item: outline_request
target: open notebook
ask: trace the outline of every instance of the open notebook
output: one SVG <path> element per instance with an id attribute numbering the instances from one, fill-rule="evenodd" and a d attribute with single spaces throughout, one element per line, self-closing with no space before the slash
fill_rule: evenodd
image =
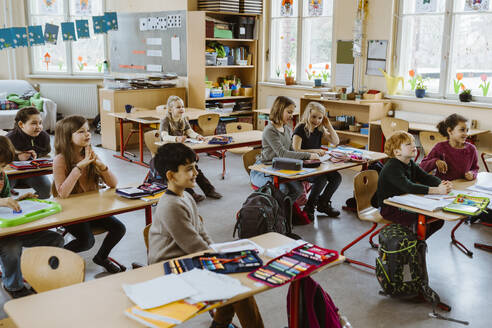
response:
<path id="1" fill-rule="evenodd" d="M 428 211 L 435 211 L 440 209 L 451 203 L 453 199 L 439 199 L 441 200 L 434 199 L 430 199 L 423 196 L 411 194 L 405 194 L 407 195 L 395 196 L 388 198 L 388 200 L 396 203 Z"/>

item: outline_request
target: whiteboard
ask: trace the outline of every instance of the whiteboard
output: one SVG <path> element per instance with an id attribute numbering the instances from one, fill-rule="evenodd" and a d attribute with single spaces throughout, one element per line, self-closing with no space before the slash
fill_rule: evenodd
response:
<path id="1" fill-rule="evenodd" d="M 153 73 L 157 72 L 168 73 L 175 73 L 180 76 L 187 76 L 186 16 L 186 11 L 180 11 L 145 12 L 139 13 L 118 13 L 118 30 L 109 34 L 110 54 L 110 64 L 112 72 L 133 73 Z M 174 47 L 171 46 L 174 41 Z"/>

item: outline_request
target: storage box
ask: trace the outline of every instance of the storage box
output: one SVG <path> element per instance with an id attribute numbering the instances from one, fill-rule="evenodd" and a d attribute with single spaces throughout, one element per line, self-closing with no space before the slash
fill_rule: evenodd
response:
<path id="1" fill-rule="evenodd" d="M 217 57 L 216 59 L 217 56 L 215 52 L 211 53 L 207 52 L 206 54 L 205 52 L 206 66 L 213 66 L 217 65 L 216 61 Z"/>
<path id="2" fill-rule="evenodd" d="M 212 37 L 216 38 L 231 39 L 233 38 L 233 34 L 231 30 L 220 29 L 216 27 L 214 27 L 214 36 Z"/>
<path id="3" fill-rule="evenodd" d="M 383 97 L 382 92 L 380 92 L 378 91 L 377 93 L 373 92 L 378 90 L 369 90 L 368 92 L 364 93 L 362 98 L 368 100 L 375 100 L 382 99 Z"/>
<path id="4" fill-rule="evenodd" d="M 198 10 L 214 11 L 235 12 L 239 12 L 239 0 L 199 0 L 198 3 Z"/>
<path id="5" fill-rule="evenodd" d="M 240 89 L 240 95 L 243 96 L 252 97 L 253 95 L 253 89 L 254 88 L 250 87 L 245 86 Z"/>
<path id="6" fill-rule="evenodd" d="M 361 128 L 360 131 L 361 134 L 365 135 L 369 135 L 369 128 Z"/>

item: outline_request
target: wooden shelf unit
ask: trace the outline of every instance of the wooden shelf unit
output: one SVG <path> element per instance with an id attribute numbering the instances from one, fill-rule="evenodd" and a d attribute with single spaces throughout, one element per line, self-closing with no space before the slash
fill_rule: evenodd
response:
<path id="1" fill-rule="evenodd" d="M 353 101 L 345 100 L 338 100 L 316 99 L 302 97 L 300 101 L 300 113 L 301 117 L 306 107 L 309 102 L 318 102 L 324 105 L 329 116 L 341 116 L 339 115 L 355 116 L 355 122 L 367 124 L 372 121 L 381 119 L 381 118 L 386 116 L 388 111 L 391 107 L 391 101 L 387 100 L 357 100 Z M 347 136 L 351 142 L 367 146 L 369 150 L 380 151 L 377 147 L 377 145 L 380 140 L 373 140 L 370 134 L 368 135 L 362 134 L 358 132 L 352 132 L 348 130 L 337 130 L 337 133 L 341 136 Z"/>
<path id="2" fill-rule="evenodd" d="M 207 101 L 235 100 L 244 99 L 251 99 L 252 103 L 252 109 L 256 109 L 257 85 L 258 71 L 257 73 L 258 61 L 258 40 L 254 39 L 238 39 L 206 38 L 206 18 L 209 17 L 227 21 L 237 15 L 254 17 L 257 28 L 260 23 L 260 15 L 254 14 L 245 14 L 218 12 L 198 11 L 189 11 L 187 14 L 188 29 L 187 40 L 188 62 L 188 103 L 190 107 L 195 108 L 205 109 Z M 211 41 L 216 41 L 226 46 L 233 48 L 244 46 L 249 48 L 249 52 L 252 56 L 252 60 L 251 65 L 242 66 L 238 65 L 222 66 L 209 66 L 205 65 L 205 54 L 206 44 Z M 235 75 L 240 79 L 243 86 L 251 86 L 253 89 L 253 96 L 235 96 L 216 98 L 205 98 L 205 80 L 216 82 L 219 77 L 229 76 L 227 75 Z M 248 111 L 247 115 L 252 112 Z"/>

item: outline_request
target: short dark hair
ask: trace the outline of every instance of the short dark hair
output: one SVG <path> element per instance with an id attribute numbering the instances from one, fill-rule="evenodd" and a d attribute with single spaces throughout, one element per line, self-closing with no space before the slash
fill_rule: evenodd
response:
<path id="1" fill-rule="evenodd" d="M 39 115 L 40 113 L 37 108 L 33 107 L 26 107 L 21 109 L 17 112 L 17 113 L 15 117 L 15 127 L 18 127 L 18 123 L 21 122 L 25 124 L 29 119 L 31 115 Z"/>
<path id="2" fill-rule="evenodd" d="M 0 136 L 0 163 L 3 164 L 9 164 L 14 161 L 15 157 L 15 149 L 11 141 L 8 137 L 4 136 Z"/>
<path id="3" fill-rule="evenodd" d="M 449 138 L 449 134 L 447 130 L 449 127 L 452 131 L 459 123 L 464 122 L 465 124 L 468 120 L 464 117 L 456 113 L 449 116 L 444 120 L 440 122 L 437 124 L 437 128 L 440 134 L 445 137 Z"/>
<path id="4" fill-rule="evenodd" d="M 168 170 L 175 172 L 179 171 L 178 170 L 180 165 L 186 165 L 197 161 L 197 157 L 195 152 L 187 146 L 181 143 L 166 143 L 158 148 L 155 157 L 154 161 L 155 167 L 161 177 L 165 177 Z"/>

